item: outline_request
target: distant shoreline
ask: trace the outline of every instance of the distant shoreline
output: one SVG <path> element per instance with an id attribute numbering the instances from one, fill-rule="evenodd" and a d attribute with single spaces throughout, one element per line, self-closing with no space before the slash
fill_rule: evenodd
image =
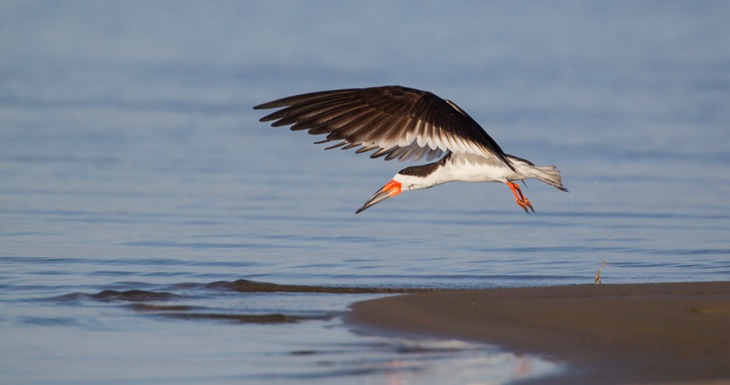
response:
<path id="1" fill-rule="evenodd" d="M 566 362 L 570 369 L 556 376 L 531 380 L 524 383 L 555 384 L 623 384 L 646 383 L 679 384 L 713 384 L 730 383 L 730 282 L 691 282 L 681 283 L 595 285 L 467 290 L 400 295 L 355 303 L 345 320 L 354 325 L 372 327 L 403 333 L 424 334 L 483 341 L 496 344 L 510 351 L 538 354 L 550 359 Z"/>

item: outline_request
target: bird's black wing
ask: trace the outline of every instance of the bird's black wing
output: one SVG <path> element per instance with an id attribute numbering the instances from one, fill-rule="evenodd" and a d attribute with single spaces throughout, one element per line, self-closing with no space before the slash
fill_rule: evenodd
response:
<path id="1" fill-rule="evenodd" d="M 317 92 L 288 97 L 255 106 L 255 109 L 280 108 L 259 120 L 263 122 L 273 121 L 273 127 L 292 125 L 291 130 L 305 130 L 314 135 L 326 135 L 325 139 L 316 143 L 335 142 L 326 149 L 336 148 L 348 149 L 357 148 L 358 153 L 373 151 L 371 158 L 385 157 L 383 159 L 417 160 L 425 156 L 430 160 L 449 151 L 458 154 L 473 154 L 509 165 L 501 148 L 468 114 L 451 101 L 443 99 L 430 92 L 399 86 L 385 86 L 369 88 L 333 90 Z"/>

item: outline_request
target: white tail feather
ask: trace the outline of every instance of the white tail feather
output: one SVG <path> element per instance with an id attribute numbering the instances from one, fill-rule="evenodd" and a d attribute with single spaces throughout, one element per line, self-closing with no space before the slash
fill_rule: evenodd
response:
<path id="1" fill-rule="evenodd" d="M 530 178 L 535 178 L 544 182 L 560 190 L 567 192 L 569 190 L 563 186 L 560 171 L 554 166 L 536 166 L 527 160 L 506 154 L 506 158 L 510 161 L 516 172 L 525 179 Z"/>

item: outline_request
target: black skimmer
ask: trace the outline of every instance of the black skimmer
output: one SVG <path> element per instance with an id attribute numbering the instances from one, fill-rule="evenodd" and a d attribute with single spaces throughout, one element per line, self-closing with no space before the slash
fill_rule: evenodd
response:
<path id="1" fill-rule="evenodd" d="M 272 121 L 272 127 L 291 125 L 291 130 L 306 130 L 313 135 L 328 135 L 314 144 L 336 142 L 327 148 L 357 149 L 357 153 L 373 151 L 371 158 L 383 157 L 387 160 L 418 160 L 426 156 L 428 161 L 441 157 L 437 162 L 404 168 L 370 198 L 356 213 L 403 192 L 428 188 L 451 181 L 505 183 L 511 190 L 518 205 L 528 213 L 535 210 L 515 182 L 534 177 L 562 191 L 568 191 L 562 184 L 560 173 L 555 166 L 536 166 L 528 160 L 505 153 L 474 119 L 452 101 L 443 99 L 430 92 L 399 86 L 383 86 L 368 88 L 332 90 L 292 96 L 257 105 L 253 109 L 280 109 L 260 119 L 261 123 Z"/>

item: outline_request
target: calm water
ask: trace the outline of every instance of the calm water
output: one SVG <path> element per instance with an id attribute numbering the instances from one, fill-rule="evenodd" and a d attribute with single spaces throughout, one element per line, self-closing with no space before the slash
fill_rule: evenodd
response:
<path id="1" fill-rule="evenodd" d="M 557 370 L 554 364 L 530 356 L 516 357 L 489 346 L 457 341 L 389 338 L 349 329 L 339 318 L 351 302 L 383 295 L 375 293 L 250 292 L 236 289 L 238 280 L 333 287 L 464 288 L 590 283 L 602 260 L 604 283 L 727 280 L 730 276 L 730 29 L 727 2 L 466 2 L 445 6 L 430 3 L 234 2 L 4 2 L 0 8 L 0 382 L 11 384 L 57 383 L 182 384 L 497 384 Z M 539 163 L 560 166 L 569 195 L 532 180 L 524 190 L 538 213 L 528 216 L 516 205 L 508 188 L 497 184 L 452 184 L 399 196 L 356 216 L 353 212 L 403 165 L 340 151 L 327 152 L 310 144 L 315 138 L 260 124 L 252 105 L 283 96 L 315 90 L 400 83 L 433 91 L 467 109 L 507 151 Z"/>

